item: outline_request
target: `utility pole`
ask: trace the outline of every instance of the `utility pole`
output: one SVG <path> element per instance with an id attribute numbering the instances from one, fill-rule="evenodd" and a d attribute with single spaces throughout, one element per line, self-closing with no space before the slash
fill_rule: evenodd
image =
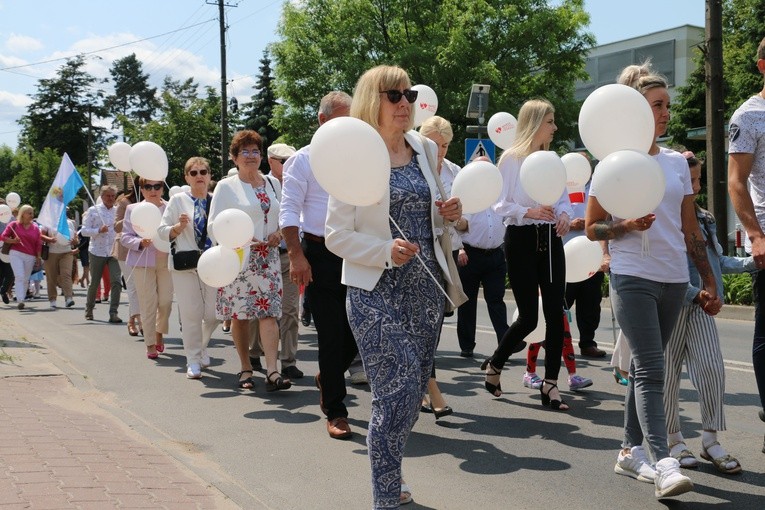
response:
<path id="1" fill-rule="evenodd" d="M 225 177 L 228 157 L 228 117 L 227 112 L 228 106 L 226 84 L 227 86 L 226 71 L 226 53 L 225 34 L 226 30 L 225 17 L 225 7 L 237 7 L 237 5 L 228 4 L 223 0 L 207 0 L 207 4 L 213 5 L 217 4 L 219 13 L 219 19 L 221 66 L 221 177 Z"/>
<path id="2" fill-rule="evenodd" d="M 713 212 L 718 225 L 723 226 L 717 230 L 718 239 L 726 254 L 728 253 L 727 186 L 727 173 L 725 165 L 724 124 L 723 76 L 722 19 L 722 0 L 706 0 L 706 10 L 705 37 L 706 41 L 705 64 L 706 98 L 706 149 L 708 208 Z"/>
<path id="3" fill-rule="evenodd" d="M 90 102 L 87 103 L 88 111 L 88 125 L 87 148 L 87 169 L 88 189 L 88 193 L 91 194 L 93 192 L 91 180 L 92 180 L 92 106 Z"/>

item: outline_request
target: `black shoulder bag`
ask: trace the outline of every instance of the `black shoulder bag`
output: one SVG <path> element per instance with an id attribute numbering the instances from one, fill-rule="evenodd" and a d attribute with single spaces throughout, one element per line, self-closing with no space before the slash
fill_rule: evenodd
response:
<path id="1" fill-rule="evenodd" d="M 209 217 L 210 204 L 212 199 L 208 193 L 207 197 L 206 208 L 206 217 L 202 236 L 198 243 L 198 250 L 182 251 L 175 252 L 175 239 L 171 243 L 171 255 L 172 257 L 174 270 L 185 270 L 194 269 L 197 267 L 198 261 L 204 249 L 207 239 L 207 228 Z"/>

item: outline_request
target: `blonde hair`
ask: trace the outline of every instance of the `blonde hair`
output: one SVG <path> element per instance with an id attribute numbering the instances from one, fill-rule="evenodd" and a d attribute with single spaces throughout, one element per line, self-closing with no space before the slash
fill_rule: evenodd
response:
<path id="1" fill-rule="evenodd" d="M 434 116 L 425 120 L 421 125 L 419 130 L 422 135 L 427 137 L 429 135 L 434 133 L 440 136 L 449 144 L 453 138 L 453 131 L 450 122 L 444 118 L 439 116 Z"/>
<path id="2" fill-rule="evenodd" d="M 202 166 L 210 172 L 210 165 L 209 160 L 203 157 L 197 156 L 188 159 L 184 166 L 184 175 L 187 175 L 193 166 Z"/>
<path id="3" fill-rule="evenodd" d="M 534 137 L 544 121 L 545 116 L 555 112 L 554 106 L 548 100 L 539 98 L 526 101 L 522 106 L 518 115 L 518 121 L 516 129 L 516 137 L 511 147 L 504 151 L 500 159 L 500 163 L 505 157 L 510 156 L 518 158 L 525 157 L 540 148 L 546 150 L 550 149 L 547 144 L 540 147 L 534 147 Z"/>
<path id="4" fill-rule="evenodd" d="M 406 72 L 398 66 L 381 65 L 367 70 L 359 79 L 355 87 L 350 109 L 350 116 L 365 121 L 378 131 L 379 128 L 379 118 L 381 95 L 381 91 L 399 88 L 411 88 L 411 82 Z M 406 131 L 411 130 L 413 126 L 414 108 L 410 108 L 410 117 Z"/>
<path id="5" fill-rule="evenodd" d="M 665 77 L 655 72 L 652 67 L 649 59 L 640 64 L 628 66 L 624 68 L 617 79 L 617 83 L 629 86 L 637 90 L 644 95 L 649 90 L 655 88 L 669 88 Z"/>
<path id="6" fill-rule="evenodd" d="M 34 209 L 31 205 L 27 204 L 23 204 L 25 205 L 20 206 L 17 212 L 16 218 L 17 222 L 21 223 L 21 219 L 24 214 L 28 211 L 32 213 L 32 217 L 34 218 Z"/>

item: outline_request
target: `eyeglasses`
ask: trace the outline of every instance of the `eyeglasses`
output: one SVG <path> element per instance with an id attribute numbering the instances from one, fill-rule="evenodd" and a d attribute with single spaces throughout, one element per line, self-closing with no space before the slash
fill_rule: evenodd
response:
<path id="1" fill-rule="evenodd" d="M 208 174 L 208 170 L 206 169 L 201 169 L 199 170 L 191 170 L 187 173 L 192 177 L 196 177 L 198 173 L 199 175 L 204 176 Z"/>
<path id="2" fill-rule="evenodd" d="M 148 190 L 153 190 L 157 191 L 162 189 L 164 185 L 163 183 L 158 183 L 156 184 L 144 184 L 141 186 L 143 190 L 150 191 Z"/>
<path id="3" fill-rule="evenodd" d="M 249 151 L 245 149 L 246 150 L 241 150 L 240 153 L 242 156 L 249 157 L 256 157 L 260 155 L 261 153 L 260 151 L 255 149 L 256 150 Z"/>
<path id="4" fill-rule="evenodd" d="M 405 89 L 402 91 L 394 89 L 389 90 L 380 91 L 381 94 L 386 94 L 389 101 L 394 104 L 398 104 L 403 96 L 404 96 L 409 104 L 414 103 L 418 95 L 418 91 L 410 89 Z"/>

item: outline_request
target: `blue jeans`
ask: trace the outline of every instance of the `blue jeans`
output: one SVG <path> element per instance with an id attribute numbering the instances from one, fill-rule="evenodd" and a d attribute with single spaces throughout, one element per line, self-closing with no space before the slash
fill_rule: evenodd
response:
<path id="1" fill-rule="evenodd" d="M 664 350 L 680 313 L 688 283 L 661 283 L 638 277 L 621 275 L 611 273 L 610 284 L 615 315 L 624 333 L 632 353 L 632 361 L 625 401 L 624 448 L 642 445 L 644 438 L 657 461 L 669 456 L 663 399 L 664 385 Z"/>

